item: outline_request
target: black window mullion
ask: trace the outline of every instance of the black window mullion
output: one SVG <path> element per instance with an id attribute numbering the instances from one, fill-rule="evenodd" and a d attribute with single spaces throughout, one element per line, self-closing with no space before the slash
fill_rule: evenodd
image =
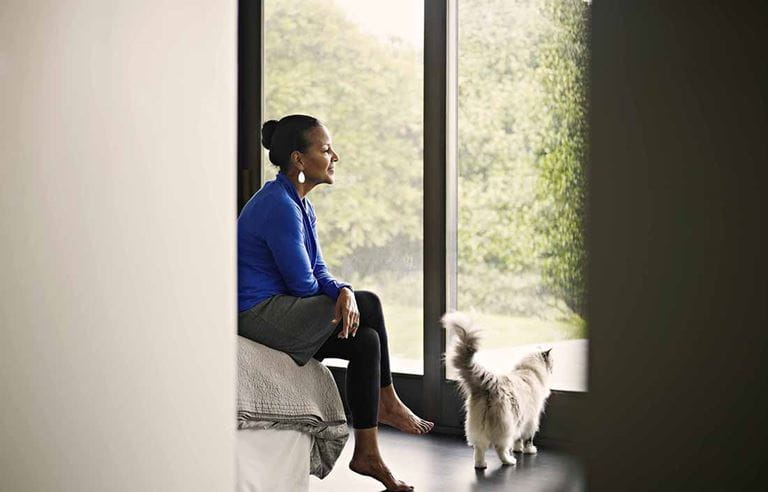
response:
<path id="1" fill-rule="evenodd" d="M 423 407 L 426 418 L 434 421 L 438 425 L 444 425 L 442 402 L 442 393 L 445 371 L 442 362 L 442 355 L 445 342 L 445 334 L 438 321 L 446 309 L 446 108 L 447 2 L 443 0 L 425 0 L 424 74 L 424 243 L 424 296 L 424 346 Z"/>
<path id="2" fill-rule="evenodd" d="M 262 116 L 263 78 L 263 2 L 259 0 L 255 1 L 240 0 L 238 6 L 238 92 L 237 96 L 238 102 L 237 124 L 238 130 L 237 151 L 238 173 L 238 213 L 249 199 L 261 187 L 261 160 L 260 133 Z"/>

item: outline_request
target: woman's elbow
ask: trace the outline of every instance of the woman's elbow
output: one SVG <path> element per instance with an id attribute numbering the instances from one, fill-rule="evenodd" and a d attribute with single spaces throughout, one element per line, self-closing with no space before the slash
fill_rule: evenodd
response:
<path id="1" fill-rule="evenodd" d="M 319 289 L 319 285 L 315 282 L 314 284 L 306 284 L 296 285 L 289 289 L 291 294 L 296 297 L 307 297 L 312 296 L 318 294 Z"/>

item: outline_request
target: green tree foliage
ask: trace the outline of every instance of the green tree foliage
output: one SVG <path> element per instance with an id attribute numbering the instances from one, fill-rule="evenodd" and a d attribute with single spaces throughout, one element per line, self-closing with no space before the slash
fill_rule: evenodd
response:
<path id="1" fill-rule="evenodd" d="M 459 3 L 459 146 L 459 271 L 460 307 L 467 305 L 494 312 L 570 318 L 570 313 L 583 314 L 585 255 L 583 237 L 586 146 L 585 138 L 587 29 L 585 4 L 580 0 L 464 0 Z"/>
<path id="2" fill-rule="evenodd" d="M 547 205 L 542 214 L 543 218 L 539 223 L 542 241 L 544 278 L 549 288 L 575 312 L 583 317 L 586 297 L 585 275 L 587 258 L 584 237 L 585 205 L 586 201 L 587 121 L 588 11 L 581 0 L 562 1 L 548 0 L 543 5 L 543 14 L 551 20 L 555 27 L 542 48 L 542 84 L 552 116 L 547 129 L 537 165 L 540 175 L 537 190 L 539 200 Z"/>
<path id="3" fill-rule="evenodd" d="M 266 12 L 266 118 L 271 119 L 294 113 L 306 113 L 320 118 L 330 130 L 340 159 L 337 169 L 337 183 L 333 188 L 323 187 L 314 192 L 312 199 L 317 211 L 323 252 L 327 263 L 338 273 L 345 258 L 363 255 L 379 259 L 355 264 L 387 266 L 386 255 L 408 251 L 421 257 L 422 229 L 422 112 L 423 71 L 420 53 L 406 46 L 382 43 L 361 31 L 331 2 L 320 0 L 282 0 L 268 2 Z M 375 274 L 375 271 L 359 272 L 355 275 Z"/>
<path id="4" fill-rule="evenodd" d="M 582 0 L 460 0 L 459 5 L 459 275 L 460 307 L 469 306 L 500 314 L 521 314 L 548 317 L 541 305 L 555 306 L 556 316 L 583 315 L 585 253 L 583 231 L 585 197 L 586 127 L 587 8 Z M 325 187 L 313 192 L 325 259 L 342 278 L 379 276 L 397 278 L 403 257 L 422 258 L 422 117 L 423 63 L 421 52 L 405 43 L 384 42 L 359 30 L 332 2 L 317 0 L 272 0 L 266 7 L 266 118 L 274 118 L 293 113 L 315 114 L 331 129 L 340 160 L 334 189 Z M 351 257 L 367 261 L 354 261 L 354 270 L 343 270 Z"/>

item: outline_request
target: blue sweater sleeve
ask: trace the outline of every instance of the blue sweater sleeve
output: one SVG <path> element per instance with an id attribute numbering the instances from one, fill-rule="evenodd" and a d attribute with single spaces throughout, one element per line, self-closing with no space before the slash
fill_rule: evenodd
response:
<path id="1" fill-rule="evenodd" d="M 265 240 L 272 253 L 279 271 L 291 295 L 299 297 L 305 297 L 318 294 L 320 285 L 315 277 L 309 256 L 306 250 L 302 215 L 299 208 L 285 204 L 276 204 L 271 211 L 271 227 L 266 229 Z"/>
<path id="2" fill-rule="evenodd" d="M 316 244 L 317 250 L 317 257 L 313 273 L 319 284 L 321 292 L 336 300 L 341 289 L 346 287 L 352 290 L 351 284 L 337 281 L 329 272 L 323 258 L 319 242 Z M 313 205 L 307 200 L 308 208 L 308 212 L 313 232 L 317 237 L 317 229 L 316 227 L 317 221 Z"/>
<path id="3" fill-rule="evenodd" d="M 337 281 L 328 271 L 323 259 L 318 244 L 317 261 L 314 270 L 314 274 L 320 286 L 320 290 L 325 294 L 335 300 L 337 299 L 340 291 L 343 287 L 351 288 L 350 284 Z"/>

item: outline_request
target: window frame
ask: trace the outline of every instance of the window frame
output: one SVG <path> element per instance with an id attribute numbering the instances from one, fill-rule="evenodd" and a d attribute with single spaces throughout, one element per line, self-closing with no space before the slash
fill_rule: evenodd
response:
<path id="1" fill-rule="evenodd" d="M 454 247 L 456 238 L 457 120 L 457 0 L 424 0 L 424 97 L 423 102 L 424 142 L 424 250 L 431 253 L 424 256 L 423 376 L 393 372 L 393 379 L 401 399 L 417 413 L 435 423 L 434 433 L 463 434 L 463 404 L 455 381 L 446 379 L 446 371 L 442 360 L 446 337 L 439 320 L 444 312 L 456 306 L 456 283 L 448 280 L 455 277 L 456 252 Z M 246 202 L 261 187 L 262 152 L 259 136 L 263 109 L 264 1 L 240 0 L 238 15 L 238 174 L 238 214 Z M 546 446 L 568 448 L 576 442 L 578 429 L 584 424 L 576 417 L 584 414 L 588 392 L 552 390 L 537 440 Z M 346 367 L 330 367 L 346 406 L 345 383 Z"/>

